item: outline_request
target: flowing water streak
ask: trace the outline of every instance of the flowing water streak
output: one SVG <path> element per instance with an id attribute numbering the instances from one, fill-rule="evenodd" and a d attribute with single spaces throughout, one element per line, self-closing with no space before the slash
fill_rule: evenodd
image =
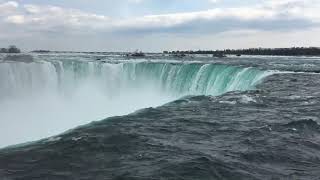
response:
<path id="1" fill-rule="evenodd" d="M 0 146 L 24 142 L 54 135 L 79 125 L 85 124 L 93 120 L 99 120 L 111 116 L 128 114 L 142 108 L 158 106 L 187 95 L 220 95 L 229 91 L 253 89 L 255 85 L 273 72 L 259 70 L 255 68 L 247 68 L 217 64 L 148 62 L 130 62 L 114 64 L 108 63 L 73 61 L 44 61 L 31 63 L 17 62 L 0 62 L 0 111 L 3 130 L 0 134 Z"/>

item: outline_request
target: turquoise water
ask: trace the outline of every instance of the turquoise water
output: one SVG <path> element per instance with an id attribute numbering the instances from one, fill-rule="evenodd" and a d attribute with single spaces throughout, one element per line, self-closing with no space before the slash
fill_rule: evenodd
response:
<path id="1" fill-rule="evenodd" d="M 63 62 L 62 70 L 72 72 L 72 78 L 74 83 L 81 79 L 92 77 L 105 80 L 105 83 L 108 84 L 108 89 L 112 88 L 115 90 L 119 90 L 125 88 L 134 88 L 136 89 L 140 87 L 151 86 L 164 93 L 179 97 L 187 95 L 219 95 L 231 91 L 240 91 L 254 89 L 255 85 L 261 81 L 265 77 L 273 73 L 271 72 L 249 67 L 240 67 L 227 65 L 213 64 L 202 64 L 196 63 L 192 64 L 176 63 L 153 63 L 147 62 L 131 63 L 109 64 L 100 64 L 89 62 Z"/>
<path id="2" fill-rule="evenodd" d="M 158 85 L 162 91 L 169 92 L 177 96 L 188 95 L 220 95 L 229 91 L 246 90 L 253 89 L 256 84 L 266 76 L 270 75 L 270 72 L 260 70 L 253 68 L 245 68 L 233 66 L 213 64 L 181 64 L 159 63 L 148 63 L 145 62 L 141 63 L 133 63 L 123 64 L 123 73 L 126 74 L 127 81 L 138 85 L 146 81 L 152 82 Z"/>

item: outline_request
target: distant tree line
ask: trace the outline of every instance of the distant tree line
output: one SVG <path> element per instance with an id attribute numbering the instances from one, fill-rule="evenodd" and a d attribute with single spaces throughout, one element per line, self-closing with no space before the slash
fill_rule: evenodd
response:
<path id="1" fill-rule="evenodd" d="M 10 46 L 7 48 L 0 48 L 0 53 L 21 53 L 21 50 L 15 46 L 13 45 L 11 46 Z"/>
<path id="2" fill-rule="evenodd" d="M 169 54 L 208 54 L 219 55 L 223 54 L 228 55 L 262 55 L 283 56 L 320 56 L 320 48 L 318 47 L 294 47 L 290 48 L 259 48 L 239 49 L 235 49 L 215 50 L 205 50 L 191 51 L 193 50 L 187 51 L 174 51 L 168 52 L 170 51 L 165 51 L 162 53 Z"/>

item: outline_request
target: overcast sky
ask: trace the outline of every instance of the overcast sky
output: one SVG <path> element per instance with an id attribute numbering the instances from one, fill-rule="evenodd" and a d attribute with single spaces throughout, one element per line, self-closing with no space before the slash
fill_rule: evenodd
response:
<path id="1" fill-rule="evenodd" d="M 303 46 L 320 46 L 320 0 L 22 0 L 10 1 L 0 0 L 0 48 L 14 44 L 25 50 L 39 49 L 62 50 L 93 51 L 132 51 L 136 49 L 147 51 L 202 49 L 242 48 L 255 47 L 280 47 Z"/>

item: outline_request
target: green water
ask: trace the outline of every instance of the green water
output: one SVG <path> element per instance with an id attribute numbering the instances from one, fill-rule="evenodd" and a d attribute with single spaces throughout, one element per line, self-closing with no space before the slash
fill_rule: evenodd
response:
<path id="1" fill-rule="evenodd" d="M 246 68 L 234 66 L 213 64 L 181 64 L 159 63 L 151 63 L 143 62 L 141 63 L 126 63 L 122 65 L 123 70 L 122 71 L 126 77 L 126 81 L 134 84 L 149 83 L 151 82 L 156 85 L 164 91 L 172 93 L 175 95 L 219 95 L 229 91 L 239 91 L 253 89 L 257 83 L 259 83 L 264 77 L 269 76 L 271 72 L 261 70 L 254 68 Z"/>

